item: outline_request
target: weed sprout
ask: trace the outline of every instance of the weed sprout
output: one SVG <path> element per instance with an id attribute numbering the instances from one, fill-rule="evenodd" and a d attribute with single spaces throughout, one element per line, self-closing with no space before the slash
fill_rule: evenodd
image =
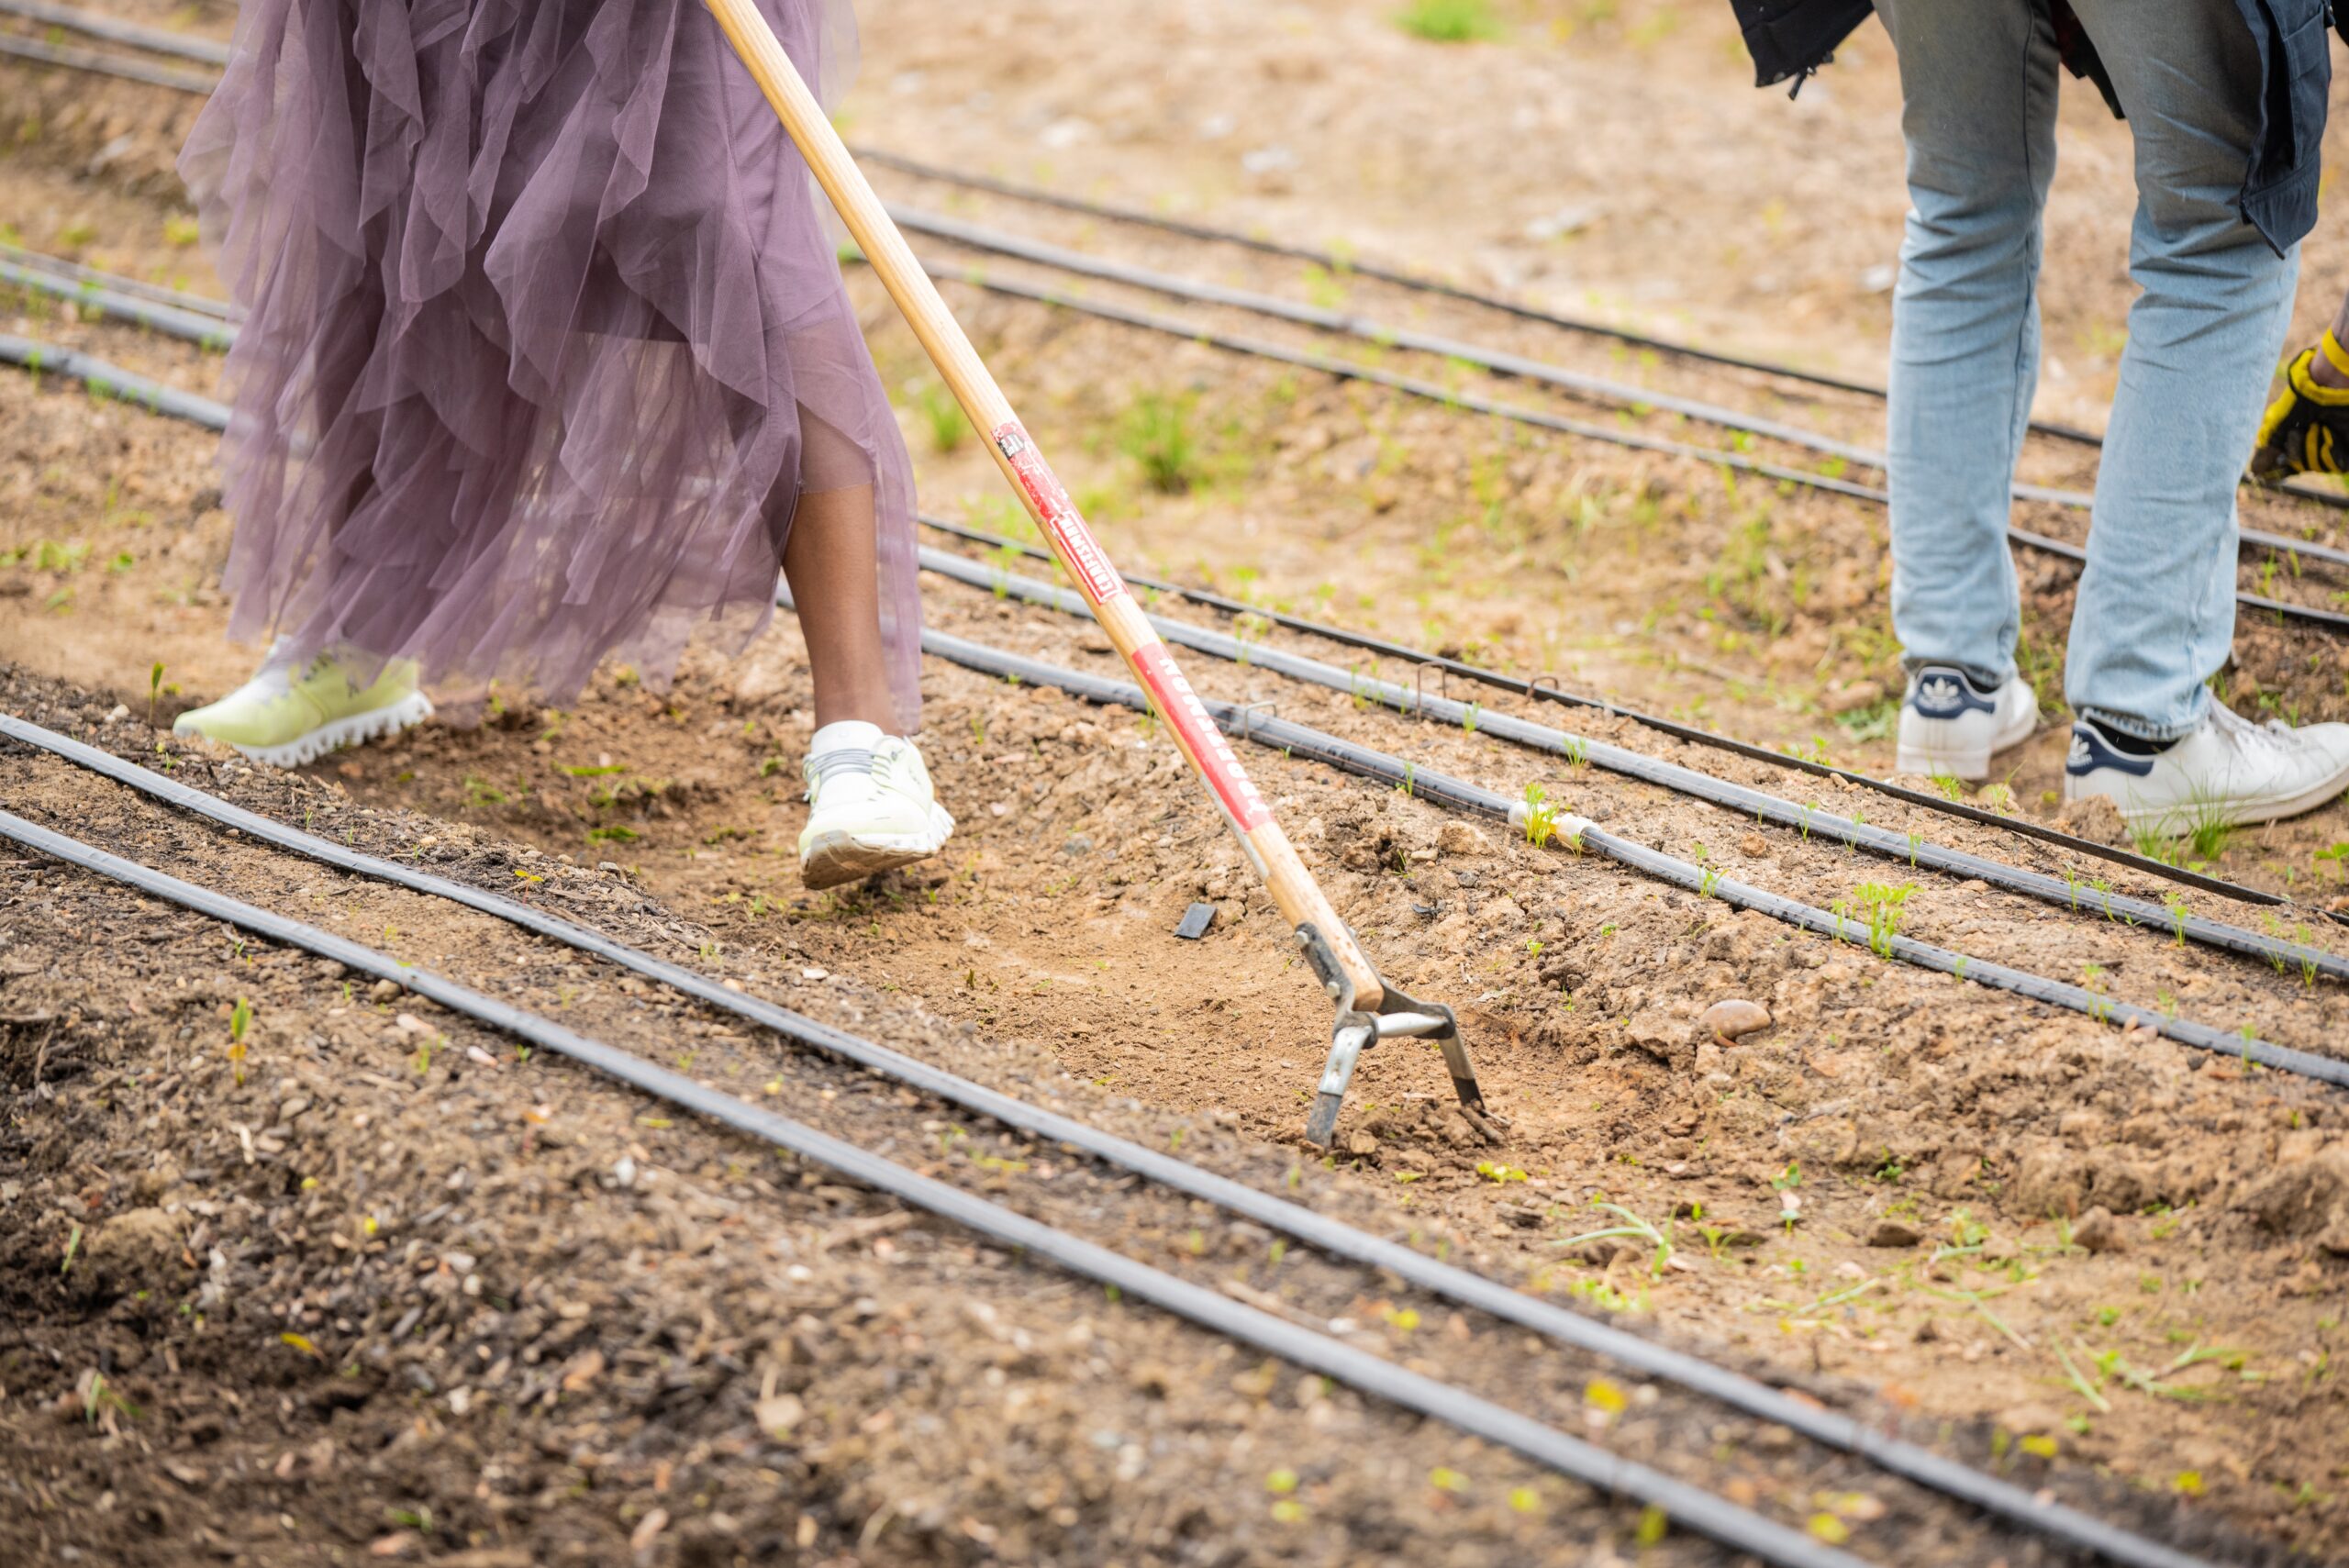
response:
<path id="1" fill-rule="evenodd" d="M 1897 886 L 1873 883 L 1863 884 L 1855 890 L 1857 899 L 1869 912 L 1869 945 L 1881 958 L 1892 958 L 1905 904 L 1915 889 L 1912 884 L 1903 884 Z"/>
<path id="2" fill-rule="evenodd" d="M 236 1084 L 241 1088 L 246 1080 L 245 1064 L 248 1052 L 246 1039 L 252 1016 L 252 1010 L 249 999 L 239 996 L 232 1007 L 229 1022 L 230 1042 L 227 1055 L 232 1063 Z"/>
<path id="3" fill-rule="evenodd" d="M 1546 790 L 1538 783 L 1529 783 L 1525 787 L 1522 797 L 1526 808 L 1524 828 L 1527 842 L 1537 848 L 1545 847 L 1556 834 L 1555 812 L 1546 803 Z"/>

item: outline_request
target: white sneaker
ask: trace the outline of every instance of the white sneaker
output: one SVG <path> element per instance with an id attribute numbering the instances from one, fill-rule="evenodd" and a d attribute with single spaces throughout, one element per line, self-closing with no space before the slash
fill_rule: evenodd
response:
<path id="1" fill-rule="evenodd" d="M 1920 776 L 1947 775 L 1973 783 L 1988 779 L 1992 754 L 2027 741 L 2037 726 L 2038 707 L 2032 686 L 2017 673 L 1992 692 L 1984 691 L 1961 669 L 1950 664 L 1923 665 L 1910 677 L 1898 724 L 1897 772 Z"/>
<path id="2" fill-rule="evenodd" d="M 2075 723 L 2065 791 L 2067 801 L 2100 795 L 2111 798 L 2129 825 L 2178 836 L 2203 828 L 2269 821 L 2313 809 L 2349 789 L 2349 724 L 2325 723 L 2295 729 L 2276 721 L 2258 727 L 2214 699 L 2202 726 L 2154 753 L 2139 755 L 2088 720 Z"/>
<path id="3" fill-rule="evenodd" d="M 812 810 L 798 840 L 804 884 L 812 891 L 841 885 L 923 860 L 939 852 L 954 828 L 953 818 L 935 802 L 931 782 L 917 748 L 901 738 L 882 736 L 875 726 L 825 726 L 826 731 L 856 729 L 870 733 L 866 746 L 833 744 L 812 752 L 804 766 Z"/>

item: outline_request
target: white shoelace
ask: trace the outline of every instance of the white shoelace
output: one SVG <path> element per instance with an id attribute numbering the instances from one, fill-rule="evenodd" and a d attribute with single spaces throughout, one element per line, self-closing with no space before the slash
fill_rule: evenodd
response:
<path id="1" fill-rule="evenodd" d="M 2226 704 L 2213 698 L 2209 716 L 2213 726 L 2231 738 L 2239 749 L 2246 752 L 2262 751 L 2288 755 L 2295 751 L 2296 732 L 2279 720 L 2270 720 L 2266 726 L 2256 725 L 2235 712 Z"/>

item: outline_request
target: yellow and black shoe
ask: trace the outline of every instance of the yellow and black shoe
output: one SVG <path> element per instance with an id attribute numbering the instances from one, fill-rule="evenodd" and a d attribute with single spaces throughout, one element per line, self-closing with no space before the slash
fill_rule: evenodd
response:
<path id="1" fill-rule="evenodd" d="M 2313 378 L 2313 364 L 2321 352 L 2333 370 L 2349 377 L 2349 353 L 2329 328 L 2316 345 L 2296 356 L 2286 372 L 2287 390 L 2270 405 L 2262 422 L 2250 471 L 2254 479 L 2273 484 L 2300 473 L 2342 473 L 2349 463 L 2349 388 L 2326 385 Z"/>

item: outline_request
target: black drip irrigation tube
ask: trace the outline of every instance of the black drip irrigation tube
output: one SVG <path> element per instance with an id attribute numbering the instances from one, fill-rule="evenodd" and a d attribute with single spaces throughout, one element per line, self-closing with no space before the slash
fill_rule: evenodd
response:
<path id="1" fill-rule="evenodd" d="M 242 313 L 229 302 L 91 268 L 73 261 L 0 242 L 0 259 L 67 278 L 114 295 L 128 295 L 196 315 L 229 321 L 240 320 Z"/>
<path id="2" fill-rule="evenodd" d="M 45 0 L 0 0 L 0 13 L 166 55 L 225 68 L 232 56 L 229 44 L 169 31 L 78 7 L 51 4 Z"/>
<path id="3" fill-rule="evenodd" d="M 1230 307 L 1397 350 L 1435 355 L 1513 378 L 1527 380 L 1612 404 L 1651 406 L 1695 421 L 1752 434 L 1862 465 L 1882 468 L 1884 453 L 1799 428 L 1756 417 L 1745 411 L 1575 372 L 1522 356 L 1496 351 L 1476 344 L 1382 323 L 1347 312 L 1132 266 L 1053 244 L 995 230 L 944 216 L 892 205 L 888 210 L 899 227 L 971 249 L 1019 260 L 1063 272 L 1136 288 L 1191 303 Z"/>
<path id="4" fill-rule="evenodd" d="M 1541 699 L 1601 713 L 1689 742 L 1819 777 L 1839 780 L 1932 812 L 2009 831 L 2165 880 L 2247 903 L 2299 908 L 2282 895 L 2176 866 L 2017 817 L 2005 817 L 1966 802 L 1913 790 L 1876 777 L 1564 690 L 1553 677 L 1521 678 L 1344 628 L 1328 625 L 1218 593 L 1126 572 L 1127 583 L 1235 617 L 1252 617 L 1300 633 L 1464 678 L 1531 700 Z M 1047 564 L 1057 564 L 1050 552 L 1037 546 L 921 513 L 917 520 L 936 532 Z M 2349 917 L 2319 908 L 2309 912 L 2347 925 Z"/>
<path id="5" fill-rule="evenodd" d="M 226 317 L 148 297 L 125 286 L 134 281 L 93 275 L 90 269 L 77 268 L 75 273 L 65 272 L 46 257 L 25 263 L 0 253 L 0 284 L 72 301 L 82 312 L 122 318 L 166 336 L 194 343 L 209 351 L 225 350 L 234 340 L 238 328 Z"/>
<path id="6" fill-rule="evenodd" d="M 1765 822 L 1963 880 L 1977 878 L 2005 891 L 2127 924 L 2173 933 L 2179 939 L 2267 962 L 2280 973 L 2296 967 L 2311 985 L 2317 974 L 2349 982 L 2349 960 L 2308 945 L 2268 936 L 2074 880 L 2067 881 L 1861 822 L 1625 749 L 1328 664 L 1152 614 L 1147 617 L 1165 641 L 1219 659 L 1371 700 L 1382 708 L 1475 730 L 1575 763 L 1585 763 Z M 1082 599 L 1072 592 L 941 551 L 922 550 L 921 568 L 984 591 L 992 591 L 1076 617 L 1091 617 Z"/>
<path id="7" fill-rule="evenodd" d="M 1731 1549 L 1787 1568 L 1865 1568 L 1860 1560 L 1705 1491 L 1478 1396 L 1124 1256 L 702 1084 L 684 1074 L 346 939 L 130 862 L 2 811 L 0 837 L 271 940 L 391 982 L 479 1023 L 570 1059 L 650 1095 L 1002 1243 L 1397 1407 L 1503 1447 L 1606 1495 L 1631 1498 Z"/>
<path id="8" fill-rule="evenodd" d="M 1495 350 L 1478 344 L 1382 323 L 1360 316 L 1123 263 L 930 213 L 894 206 L 889 211 L 900 227 L 959 245 L 1074 275 L 1151 292 L 1188 303 L 1233 308 L 1392 349 L 1427 354 L 1637 411 L 1651 408 L 1881 471 L 1888 462 L 1886 452 L 1725 406 L 1583 373 L 1524 356 Z M 2349 564 L 2349 551 L 2239 526 L 2243 541 L 2337 564 Z M 2094 497 L 2087 492 L 2017 483 L 2010 488 L 2014 497 L 2077 509 L 2090 509 Z"/>
<path id="9" fill-rule="evenodd" d="M 1881 489 L 1809 473 L 1732 452 L 1612 428 L 1453 391 L 1434 383 L 1282 345 L 1208 330 L 1147 312 L 1090 302 L 1047 288 L 990 277 L 982 272 L 925 261 L 921 264 L 932 276 L 1027 300 L 1075 310 L 1108 320 L 1346 379 L 1350 379 L 1535 428 L 1621 447 L 1693 461 L 1887 506 L 1889 495 Z M 217 327 L 188 330 L 173 313 L 117 295 L 109 308 L 124 318 L 163 333 L 212 346 L 225 339 Z M 2349 630 L 2349 616 L 2239 591 L 2234 597 L 2244 606 L 2317 625 Z M 2082 564 L 2087 560 L 2086 549 L 2012 527 L 2007 531 L 2011 541 Z M 19 272 L 19 286 L 41 288 L 62 297 L 80 297 L 83 292 L 34 272 Z"/>
<path id="10" fill-rule="evenodd" d="M 39 63 L 109 75 L 199 95 L 207 95 L 217 87 L 219 79 L 217 75 L 152 63 L 145 61 L 0 32 L 0 53 Z"/>
<path id="11" fill-rule="evenodd" d="M 1282 1231 L 1329 1255 L 1382 1270 L 1419 1288 L 1740 1410 L 2024 1528 L 2112 1561 L 2154 1568 L 2175 1568 L 2192 1561 L 2065 1506 L 1731 1371 L 1535 1297 L 1200 1167 L 990 1088 L 750 995 L 526 904 L 310 834 L 10 714 L 0 712 L 0 735 L 116 781 L 170 806 L 337 869 L 453 902 L 630 971 L 787 1039 L 1043 1140 L 1063 1144 L 1153 1182 Z"/>
<path id="12" fill-rule="evenodd" d="M 52 374 L 83 384 L 95 397 L 123 402 L 217 431 L 226 431 L 230 417 L 228 406 L 214 400 L 181 391 L 81 351 L 0 332 L 0 363 L 18 366 L 37 375 Z"/>
<path id="13" fill-rule="evenodd" d="M 2081 1014 L 2099 1023 L 2141 1027 L 2187 1046 L 2341 1087 L 2349 1087 L 2349 1060 L 2335 1060 L 2210 1027 L 1896 934 L 1875 949 L 1883 956 Z M 1264 715 L 1255 707 L 1200 698 L 1224 733 L 1391 785 L 1408 787 L 1413 795 L 1520 826 L 1523 806 L 1498 794 L 1318 730 Z M 1559 814 L 1557 838 L 1572 849 L 1597 853 L 1672 884 L 1842 942 L 1867 938 L 1865 923 L 1748 885 L 1605 832 L 1585 820 Z M 942 633 L 924 631 L 924 651 L 982 673 L 1060 689 L 1096 704 L 1148 711 L 1147 700 L 1139 687 L 1041 662 Z"/>

